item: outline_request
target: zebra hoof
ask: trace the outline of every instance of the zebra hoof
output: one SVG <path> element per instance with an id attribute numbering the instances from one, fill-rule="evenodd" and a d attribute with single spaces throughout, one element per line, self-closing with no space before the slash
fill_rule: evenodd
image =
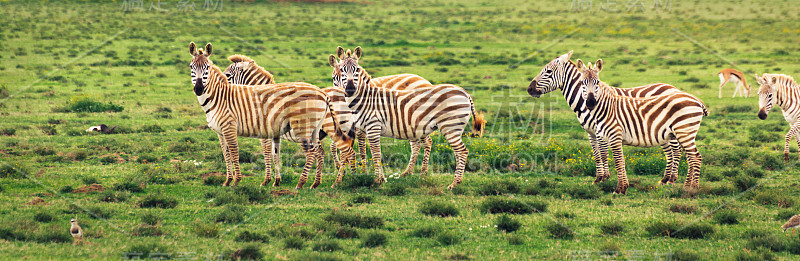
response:
<path id="1" fill-rule="evenodd" d="M 311 185 L 310 188 L 311 189 L 316 189 L 319 185 L 319 183 L 315 183 Z"/>
<path id="2" fill-rule="evenodd" d="M 788 153 L 784 153 L 784 159 L 785 161 L 789 161 L 790 159 L 789 155 Z"/>

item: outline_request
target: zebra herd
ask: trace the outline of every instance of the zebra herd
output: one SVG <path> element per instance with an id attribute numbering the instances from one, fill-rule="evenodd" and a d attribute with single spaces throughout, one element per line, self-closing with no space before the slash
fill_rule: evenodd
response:
<path id="1" fill-rule="evenodd" d="M 209 58 L 212 52 L 211 43 L 199 51 L 192 41 L 189 48 L 193 58 L 190 66 L 194 91 L 206 115 L 208 126 L 218 134 L 227 168 L 225 186 L 237 184 L 241 179 L 238 158 L 237 136 L 260 138 L 266 166 L 263 186 L 271 182 L 274 164 L 275 180 L 272 186 L 279 186 L 281 179 L 279 167 L 281 139 L 300 143 L 307 159 L 296 188 L 303 188 L 313 164 L 317 164 L 313 189 L 320 185 L 324 152 L 320 139 L 330 136 L 332 141 L 330 150 L 338 172 L 332 187 L 340 183 L 348 165 L 355 171 L 354 141 L 358 141 L 360 158 L 365 159 L 367 142 L 373 157 L 376 187 L 384 182 L 380 137 L 409 140 L 412 152 L 403 176 L 413 173 L 420 147 L 424 147 L 422 173 L 427 171 L 432 142 L 430 134 L 438 129 L 453 150 L 457 161 L 454 178 L 448 190 L 462 183 L 469 151 L 462 141 L 462 133 L 472 117 L 472 133 L 482 137 L 486 122 L 476 110 L 472 97 L 461 87 L 450 84 L 434 85 L 418 75 L 404 74 L 373 78 L 358 64 L 363 51 L 359 46 L 352 51 L 338 47 L 335 55 L 328 56 L 334 86 L 322 89 L 303 82 L 275 83 L 274 76 L 246 56 L 234 55 L 228 58 L 232 63 L 223 73 Z M 708 109 L 700 99 L 667 84 L 659 83 L 631 88 L 614 88 L 599 80 L 604 61 L 598 60 L 594 65 L 571 61 L 572 51 L 549 62 L 531 82 L 527 90 L 535 98 L 559 88 L 589 137 L 596 166 L 596 183 L 609 179 L 608 148 L 612 150 L 619 183 L 614 193 L 625 194 L 628 187 L 622 145 L 645 147 L 661 146 L 667 159 L 664 175 L 659 184 L 676 183 L 681 151 L 686 153 L 689 168 L 684 186 L 688 188 L 698 188 L 702 158 L 694 141 L 703 117 L 708 115 Z M 799 87 L 790 76 L 765 74 L 758 78 L 760 105 L 759 118 L 764 119 L 775 103 L 783 109 L 785 118 L 793 125 L 786 137 L 784 156 L 788 159 L 788 145 L 793 136 L 800 145 L 800 105 L 791 101 L 800 99 Z"/>

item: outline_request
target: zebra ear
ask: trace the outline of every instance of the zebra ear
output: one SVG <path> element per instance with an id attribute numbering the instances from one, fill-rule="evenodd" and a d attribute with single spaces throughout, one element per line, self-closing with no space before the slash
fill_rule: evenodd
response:
<path id="1" fill-rule="evenodd" d="M 595 68 L 596 68 L 598 72 L 602 71 L 603 66 L 603 62 L 604 63 L 602 59 L 598 59 L 595 64 Z"/>
<path id="2" fill-rule="evenodd" d="M 355 54 L 356 59 L 359 60 L 362 55 L 362 49 L 359 45 L 358 47 L 356 47 L 354 52 Z"/>
<path id="3" fill-rule="evenodd" d="M 212 51 L 212 45 L 210 43 L 206 43 L 208 44 L 205 47 L 205 56 L 207 56 L 207 57 L 211 55 Z"/>
<path id="4" fill-rule="evenodd" d="M 337 59 L 335 55 L 331 54 L 329 57 L 329 63 L 331 66 L 332 67 L 336 68 L 337 66 Z"/>
<path id="5" fill-rule="evenodd" d="M 189 46 L 189 50 L 191 55 L 194 56 L 198 55 L 197 54 L 197 48 L 194 42 L 191 42 Z"/>
<path id="6" fill-rule="evenodd" d="M 771 80 L 772 84 L 778 83 L 777 82 L 777 78 L 776 77 L 772 77 Z"/>
<path id="7" fill-rule="evenodd" d="M 343 59 L 344 58 L 343 56 L 345 52 L 344 48 L 340 46 L 337 47 L 337 51 L 336 55 L 339 59 Z"/>
<path id="8" fill-rule="evenodd" d="M 579 70 L 582 71 L 584 70 L 585 66 L 581 59 L 578 59 L 576 65 Z"/>

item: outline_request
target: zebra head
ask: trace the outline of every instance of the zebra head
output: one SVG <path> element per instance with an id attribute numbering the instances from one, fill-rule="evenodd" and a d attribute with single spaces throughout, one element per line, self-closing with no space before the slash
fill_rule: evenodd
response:
<path id="1" fill-rule="evenodd" d="M 225 69 L 224 73 L 227 78 L 229 83 L 234 84 L 245 84 L 243 79 L 239 79 L 244 76 L 244 72 L 246 72 L 254 62 L 253 60 L 248 57 L 241 55 L 233 55 L 227 58 L 233 63 Z"/>
<path id="2" fill-rule="evenodd" d="M 361 46 L 355 48 L 354 53 L 349 50 L 345 51 L 340 45 L 337 49 L 337 55 L 329 55 L 329 63 L 334 69 L 332 76 L 334 87 L 345 89 L 345 94 L 349 97 L 354 95 L 358 89 L 361 89 L 369 84 L 369 77 L 365 70 L 359 66 L 358 62 L 362 54 Z"/>
<path id="3" fill-rule="evenodd" d="M 760 85 L 758 93 L 759 97 L 759 108 L 758 117 L 762 120 L 767 119 L 768 114 L 772 107 L 774 106 L 775 102 L 774 96 L 775 92 L 774 84 L 777 83 L 777 78 L 773 76 L 771 77 L 767 75 L 769 74 L 765 74 L 759 78 L 756 74 L 757 81 Z"/>
<path id="4" fill-rule="evenodd" d="M 193 58 L 189 66 L 191 70 L 192 83 L 194 87 L 194 92 L 198 97 L 202 94 L 204 90 L 204 86 L 207 86 L 209 81 L 209 72 L 210 68 L 213 64 L 213 62 L 207 58 L 212 54 L 212 46 L 209 42 L 205 47 L 205 50 L 198 50 L 194 42 L 191 42 L 189 47 L 190 53 L 193 57 Z M 197 81 L 200 76 L 201 80 Z"/>
<path id="5" fill-rule="evenodd" d="M 530 96 L 537 98 L 556 89 L 564 86 L 566 82 L 567 74 L 571 68 L 573 68 L 570 58 L 574 51 L 571 51 L 556 58 L 547 64 L 535 78 L 531 82 L 527 90 Z"/>
<path id="6" fill-rule="evenodd" d="M 586 105 L 589 110 L 593 110 L 597 104 L 598 97 L 602 97 L 602 89 L 600 85 L 599 74 L 603 67 L 603 63 L 602 59 L 598 59 L 593 68 L 590 63 L 587 67 L 579 58 L 576 66 L 581 74 L 580 81 L 580 85 L 583 86 L 581 93 L 582 97 L 586 101 Z"/>

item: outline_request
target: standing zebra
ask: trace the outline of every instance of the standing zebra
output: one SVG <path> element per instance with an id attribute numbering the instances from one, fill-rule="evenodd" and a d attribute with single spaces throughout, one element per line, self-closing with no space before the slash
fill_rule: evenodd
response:
<path id="1" fill-rule="evenodd" d="M 412 74 L 399 74 L 372 78 L 371 83 L 376 87 L 397 90 L 411 90 L 417 88 L 428 88 L 433 87 L 432 83 L 418 75 Z M 419 152 L 420 147 L 423 147 L 424 151 L 421 174 L 425 174 L 427 172 L 432 145 L 432 140 L 429 135 L 419 140 L 409 140 L 411 151 L 410 159 L 407 167 L 401 175 L 402 177 L 413 173 L 415 165 Z M 362 132 L 356 130 L 356 136 L 359 146 L 359 153 L 361 158 L 361 162 L 366 162 L 366 135 Z M 340 60 L 344 58 L 345 50 L 341 46 L 337 46 L 337 56 Z M 365 171 L 368 165 L 364 164 Z"/>
<path id="2" fill-rule="evenodd" d="M 205 46 L 205 50 L 198 50 L 192 41 L 188 49 L 193 58 L 189 65 L 195 94 L 206 115 L 208 126 L 218 134 L 227 168 L 227 178 L 222 186 L 237 185 L 241 178 L 239 163 L 237 136 L 257 137 L 263 139 L 272 139 L 274 144 L 272 153 L 280 153 L 274 148 L 279 148 L 280 136 L 290 129 L 300 138 L 306 157 L 304 169 L 296 187 L 298 190 L 305 184 L 310 169 L 318 152 L 318 136 L 323 120 L 329 109 L 329 98 L 315 86 L 305 83 L 288 83 L 252 86 L 240 85 L 231 85 L 220 69 L 208 58 L 213 51 L 210 43 Z M 312 187 L 316 187 L 322 178 L 318 175 Z M 274 184 L 279 185 L 281 177 L 277 176 Z"/>
<path id="3" fill-rule="evenodd" d="M 274 77 L 262 67 L 257 65 L 254 60 L 246 56 L 240 55 L 233 55 L 227 58 L 232 62 L 223 73 L 225 74 L 230 84 L 253 85 L 260 85 L 275 84 Z M 324 120 L 320 134 L 320 140 L 326 136 L 330 135 L 332 140 L 331 151 L 338 148 L 342 153 L 342 164 L 347 165 L 354 161 L 355 157 L 352 147 L 353 140 L 339 130 L 336 126 L 332 112 L 329 111 Z M 274 161 L 276 176 L 280 176 L 279 171 L 280 161 L 279 154 L 273 154 L 270 158 L 272 141 L 268 139 L 261 139 L 261 144 L 265 160 L 265 170 L 267 179 L 260 185 L 265 186 L 271 176 L 271 168 Z M 320 152 L 316 160 L 316 175 L 321 176 L 322 169 L 324 168 L 324 150 L 321 146 L 321 140 L 320 142 Z M 281 136 L 282 139 L 298 143 L 302 142 L 300 138 L 291 130 Z M 337 171 L 340 166 L 338 160 L 335 160 Z M 279 146 L 274 150 L 280 151 Z"/>
<path id="4" fill-rule="evenodd" d="M 600 148 L 595 132 L 595 126 L 594 117 L 586 107 L 585 101 L 580 94 L 580 84 L 579 79 L 581 73 L 570 59 L 573 52 L 571 51 L 549 62 L 531 82 L 527 90 L 530 96 L 537 98 L 556 89 L 561 89 L 565 99 L 576 114 L 580 124 L 587 133 L 592 149 L 593 156 L 596 164 L 596 178 L 594 183 L 602 182 L 610 177 L 608 162 L 608 150 Z M 668 144 L 660 145 L 666 156 L 667 163 L 663 177 L 658 184 L 673 184 L 677 179 L 677 175 L 681 154 L 680 145 L 677 140 L 671 140 Z M 672 85 L 661 83 L 656 83 L 643 86 L 628 88 L 614 88 L 615 94 L 632 97 L 646 97 L 666 94 L 683 93 Z"/>
<path id="5" fill-rule="evenodd" d="M 441 85 L 429 88 L 418 88 L 411 90 L 393 90 L 375 87 L 369 75 L 358 63 L 362 53 L 361 47 L 357 47 L 354 54 L 348 50 L 339 62 L 336 55 L 329 55 L 329 63 L 333 68 L 332 78 L 335 87 L 344 88 L 346 100 L 352 113 L 353 127 L 365 132 L 369 141 L 376 173 L 375 183 L 380 186 L 385 179 L 382 171 L 380 140 L 381 136 L 412 140 L 418 140 L 427 136 L 437 129 L 444 135 L 456 155 L 457 163 L 453 182 L 447 188 L 451 189 L 462 182 L 468 154 L 468 150 L 461 139 L 464 127 L 468 124 L 471 114 L 473 118 L 473 131 L 481 135 L 485 121 L 475 112 L 473 100 L 464 89 L 454 85 Z M 335 184 L 339 182 L 341 177 L 337 177 Z"/>
<path id="6" fill-rule="evenodd" d="M 599 74 L 603 66 L 603 60 L 597 60 L 595 69 L 587 67 L 579 59 L 577 66 L 581 72 L 582 96 L 586 101 L 586 105 L 594 117 L 595 125 L 595 132 L 600 142 L 600 150 L 606 150 L 609 145 L 613 153 L 618 179 L 618 185 L 614 193 L 625 194 L 628 187 L 624 156 L 622 149 L 622 144 L 646 147 L 664 145 L 675 139 L 679 141 L 681 146 L 686 153 L 689 166 L 685 187 L 699 188 L 699 177 L 702 158 L 696 146 L 695 139 L 703 117 L 708 115 L 705 106 L 695 97 L 689 94 L 683 93 L 666 94 L 642 98 L 635 98 L 617 94 L 614 88 L 599 80 Z"/>
<path id="7" fill-rule="evenodd" d="M 789 161 L 789 147 L 792 137 L 795 137 L 799 147 L 800 145 L 800 135 L 797 135 L 800 130 L 800 87 L 791 76 L 780 74 L 765 74 L 760 77 L 756 76 L 757 81 L 760 85 L 758 93 L 759 97 L 759 108 L 758 116 L 761 120 L 765 120 L 773 106 L 777 104 L 782 109 L 785 120 L 791 125 L 790 129 L 785 136 L 784 159 Z"/>

